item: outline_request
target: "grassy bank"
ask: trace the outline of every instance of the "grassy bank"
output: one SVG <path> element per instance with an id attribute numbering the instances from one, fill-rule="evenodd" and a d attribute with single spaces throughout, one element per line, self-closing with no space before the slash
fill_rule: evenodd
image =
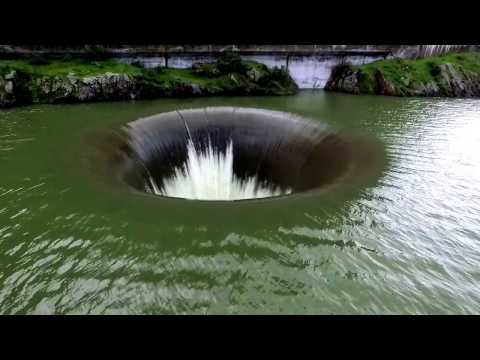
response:
<path id="1" fill-rule="evenodd" d="M 448 54 L 443 56 L 426 58 L 415 60 L 411 60 L 395 59 L 379 61 L 361 66 L 353 67 L 362 73 L 359 84 L 364 92 L 374 93 L 373 86 L 376 72 L 379 71 L 383 74 L 386 80 L 391 82 L 395 88 L 402 89 L 406 89 L 410 87 L 412 83 L 416 83 L 427 84 L 436 81 L 439 74 L 440 65 L 451 64 L 458 72 L 470 72 L 480 74 L 480 53 L 462 53 L 458 54 Z"/>
<path id="2" fill-rule="evenodd" d="M 70 73 L 74 73 L 80 77 L 93 76 L 99 75 L 108 72 L 121 73 L 131 75 L 141 75 L 141 69 L 131 65 L 120 63 L 114 60 L 110 60 L 97 62 L 91 62 L 79 59 L 75 60 L 67 60 L 63 61 L 59 60 L 42 60 L 38 62 L 25 60 L 0 60 L 0 73 L 5 73 L 14 70 L 28 74 L 34 77 L 53 77 L 57 76 L 66 78 Z"/>
<path id="3" fill-rule="evenodd" d="M 282 69 L 270 69 L 261 64 L 249 61 L 242 61 L 237 55 L 225 54 L 216 63 L 206 64 L 196 64 L 192 69 L 145 68 L 140 64 L 128 64 L 119 62 L 113 59 L 100 61 L 91 61 L 79 59 L 50 60 L 37 58 L 28 60 L 0 60 L 0 105 L 5 104 L 12 106 L 22 103 L 64 102 L 114 100 L 180 96 L 237 95 L 288 95 L 296 93 L 298 88 L 287 72 Z M 117 91 L 114 87 L 123 87 Z M 94 84 L 98 80 L 99 85 Z"/>
<path id="4" fill-rule="evenodd" d="M 480 75 L 480 53 L 453 53 L 442 56 L 422 58 L 414 60 L 396 59 L 383 60 L 359 66 L 346 66 L 340 67 L 334 71 L 327 85 L 328 90 L 356 93 L 404 96 L 474 96 L 477 92 L 477 79 Z M 462 88 L 468 88 L 462 93 Z"/>

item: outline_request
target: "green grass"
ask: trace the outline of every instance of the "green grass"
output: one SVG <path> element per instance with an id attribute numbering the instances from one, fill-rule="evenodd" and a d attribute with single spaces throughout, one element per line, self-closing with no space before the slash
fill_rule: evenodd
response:
<path id="1" fill-rule="evenodd" d="M 104 74 L 108 72 L 133 76 L 141 76 L 153 81 L 154 80 L 161 82 L 183 82 L 194 83 L 200 85 L 204 85 L 218 79 L 210 79 L 201 77 L 195 74 L 189 69 L 165 69 L 159 72 L 152 69 L 146 69 L 127 64 L 121 63 L 115 60 L 111 60 L 92 62 L 82 60 L 60 61 L 52 61 L 46 65 L 31 65 L 27 60 L 0 60 L 0 73 L 4 74 L 12 70 L 20 71 L 28 74 L 33 77 L 67 77 L 70 73 L 74 73 L 78 77 L 86 77 Z"/>
<path id="2" fill-rule="evenodd" d="M 215 78 L 205 78 L 193 73 L 191 69 L 164 69 L 160 72 L 153 69 L 146 69 L 132 65 L 119 62 L 115 60 L 97 61 L 90 61 L 77 59 L 67 61 L 55 60 L 45 65 L 32 65 L 26 60 L 0 60 L 0 74 L 4 74 L 13 70 L 27 74 L 32 78 L 55 77 L 66 78 L 69 74 L 74 73 L 76 77 L 82 78 L 100 75 L 110 72 L 111 73 L 123 74 L 140 78 L 144 81 L 153 85 L 172 89 L 175 85 L 182 84 L 195 84 L 199 86 L 208 87 L 213 89 L 221 87 L 223 79 Z"/>
<path id="3" fill-rule="evenodd" d="M 191 83 L 192 84 L 205 85 L 212 82 L 213 79 L 202 77 L 193 73 L 193 71 L 189 69 L 165 69 L 163 73 L 153 75 L 156 79 L 160 81 L 181 82 Z M 148 74 L 148 69 L 142 73 L 144 74 Z"/>
<path id="4" fill-rule="evenodd" d="M 0 73 L 4 74 L 12 70 L 23 72 L 33 77 L 67 77 L 70 73 L 74 73 L 78 77 L 86 77 L 104 74 L 108 72 L 128 75 L 133 76 L 140 76 L 152 81 L 161 82 L 181 82 L 202 85 L 213 85 L 222 81 L 222 77 L 212 78 L 203 77 L 196 74 L 190 69 L 164 69 L 158 72 L 152 69 L 146 69 L 127 64 L 121 63 L 115 60 L 111 60 L 92 62 L 82 60 L 60 61 L 52 61 L 46 65 L 32 65 L 26 60 L 0 60 Z M 261 65 L 256 63 L 254 66 Z"/>
<path id="5" fill-rule="evenodd" d="M 72 72 L 78 77 L 86 77 L 104 74 L 108 72 L 135 76 L 139 76 L 143 75 L 151 78 L 155 78 L 159 80 L 170 81 L 174 80 L 201 83 L 205 83 L 210 82 L 208 78 L 197 75 L 190 69 L 168 69 L 158 72 L 152 69 L 146 69 L 132 65 L 119 62 L 115 60 L 95 61 L 90 61 L 78 59 L 68 61 L 54 60 L 45 65 L 32 65 L 26 60 L 0 60 L 0 73 L 5 73 L 14 70 L 21 71 L 33 76 L 44 77 L 65 77 Z M 260 70 L 264 69 L 263 64 L 247 61 L 245 62 L 250 67 Z"/>
<path id="6" fill-rule="evenodd" d="M 424 84 L 435 81 L 435 70 L 439 65 L 448 63 L 453 65 L 456 70 L 476 73 L 480 73 L 480 53 L 454 53 L 445 55 L 414 60 L 393 59 L 377 61 L 364 65 L 351 67 L 355 70 L 358 70 L 361 75 L 360 88 L 362 92 L 373 93 L 374 75 L 379 70 L 383 73 L 386 79 L 392 82 L 394 86 L 400 89 L 404 89 L 412 83 L 420 83 Z"/>
<path id="7" fill-rule="evenodd" d="M 77 60 L 63 61 L 55 60 L 45 65 L 32 65 L 26 60 L 0 60 L 0 67 L 2 73 L 12 70 L 16 70 L 24 72 L 34 77 L 56 77 L 54 76 L 64 77 L 73 72 L 76 76 L 81 77 L 93 76 L 109 72 L 132 75 L 136 75 L 140 74 L 142 69 L 127 64 L 123 64 L 113 60 L 109 60 L 97 62 L 92 62 L 81 60 Z"/>

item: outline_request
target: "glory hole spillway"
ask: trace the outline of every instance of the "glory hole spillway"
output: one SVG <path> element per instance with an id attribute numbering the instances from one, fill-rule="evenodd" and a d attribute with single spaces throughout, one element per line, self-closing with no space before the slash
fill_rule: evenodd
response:
<path id="1" fill-rule="evenodd" d="M 164 197 L 209 201 L 233 201 L 280 197 L 302 193 L 314 193 L 337 181 L 351 172 L 358 162 L 354 143 L 331 130 L 324 123 L 290 113 L 254 108 L 232 107 L 208 107 L 204 108 L 171 111 L 132 121 L 122 127 L 120 132 L 122 140 L 114 149 L 115 159 L 111 173 L 120 181 L 136 192 L 144 192 Z"/>

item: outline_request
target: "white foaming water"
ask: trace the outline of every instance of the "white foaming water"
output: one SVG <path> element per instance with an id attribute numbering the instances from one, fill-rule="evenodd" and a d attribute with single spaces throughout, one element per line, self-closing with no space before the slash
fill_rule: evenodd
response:
<path id="1" fill-rule="evenodd" d="M 425 56 L 432 56 L 445 54 L 449 52 L 458 50 L 463 48 L 467 46 L 465 45 L 424 45 L 423 54 Z"/>
<path id="2" fill-rule="evenodd" d="M 244 180 L 240 179 L 234 174 L 233 167 L 233 143 L 231 139 L 227 146 L 225 153 L 215 150 L 209 139 L 206 151 L 202 152 L 196 149 L 191 139 L 189 139 L 187 145 L 187 160 L 183 167 L 175 168 L 175 172 L 172 177 L 164 181 L 164 186 L 160 188 L 150 176 L 150 182 L 155 194 L 165 196 L 190 199 L 207 200 L 236 200 L 271 197 L 283 195 L 291 193 L 291 189 L 282 190 L 278 187 L 261 184 L 256 177 L 250 177 Z"/>

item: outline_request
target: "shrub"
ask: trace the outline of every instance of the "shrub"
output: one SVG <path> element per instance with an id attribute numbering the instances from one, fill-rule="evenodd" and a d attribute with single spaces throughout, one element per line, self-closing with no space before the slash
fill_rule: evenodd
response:
<path id="1" fill-rule="evenodd" d="M 284 81 L 289 79 L 289 75 L 286 69 L 277 67 L 273 67 L 271 71 L 271 78 L 278 81 Z"/>
<path id="2" fill-rule="evenodd" d="M 193 64 L 192 69 L 195 74 L 201 76 L 203 76 L 211 78 L 221 75 L 221 73 L 218 68 L 216 64 L 202 63 L 195 63 L 197 64 Z"/>
<path id="3" fill-rule="evenodd" d="M 260 83 L 264 85 L 270 84 L 274 83 L 274 82 L 283 86 L 287 86 L 292 83 L 291 77 L 286 69 L 277 67 L 274 67 L 268 71 L 267 74 L 260 79 Z"/>
<path id="4" fill-rule="evenodd" d="M 427 65 L 429 71 L 432 76 L 435 77 L 439 75 L 441 71 L 438 65 L 433 62 L 428 62 Z"/>
<path id="5" fill-rule="evenodd" d="M 217 60 L 216 66 L 221 74 L 236 73 L 241 74 L 245 74 L 247 70 L 245 65 L 238 54 L 230 51 L 226 51 L 221 54 Z"/>

